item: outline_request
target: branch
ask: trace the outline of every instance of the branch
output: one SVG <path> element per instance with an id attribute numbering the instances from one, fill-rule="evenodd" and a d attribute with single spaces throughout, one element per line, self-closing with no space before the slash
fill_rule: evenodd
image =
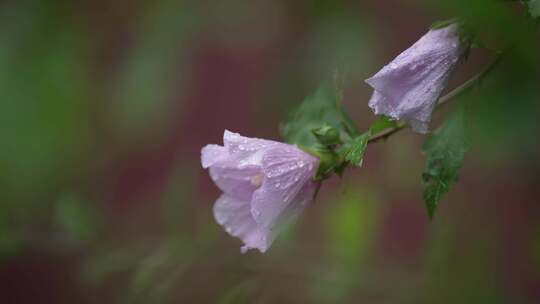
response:
<path id="1" fill-rule="evenodd" d="M 481 84 L 484 78 L 498 65 L 501 60 L 502 56 L 500 53 L 483 71 L 477 74 L 467 81 L 447 94 L 440 98 L 437 105 L 436 110 L 440 109 L 445 104 L 449 101 L 465 93 Z M 372 135 L 368 141 L 368 143 L 374 143 L 386 139 L 393 134 L 405 128 L 408 125 L 404 122 L 398 122 L 397 126 L 390 128 L 384 130 Z"/>

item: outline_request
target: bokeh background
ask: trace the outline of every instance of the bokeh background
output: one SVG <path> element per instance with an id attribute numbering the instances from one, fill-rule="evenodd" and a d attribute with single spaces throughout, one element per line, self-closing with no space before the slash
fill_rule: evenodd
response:
<path id="1" fill-rule="evenodd" d="M 538 31 L 531 31 L 522 4 L 482 0 L 414 1 L 277 0 L 125 1 L 11 0 L 0 3 L 0 303 L 490 303 L 540 303 L 540 246 L 539 63 Z M 426 163 L 421 151 L 423 137 L 406 130 L 368 148 L 363 168 L 348 170 L 344 177 L 326 181 L 314 205 L 264 255 L 255 251 L 240 255 L 240 241 L 227 235 L 213 220 L 212 205 L 220 193 L 200 165 L 200 148 L 209 143 L 221 144 L 224 128 L 249 136 L 279 140 L 279 122 L 338 68 L 346 74 L 343 103 L 362 130 L 376 119 L 366 105 L 372 91 L 362 82 L 425 33 L 432 22 L 464 14 L 481 35 L 488 49 L 501 49 L 513 44 L 512 53 L 479 89 L 466 97 L 473 110 L 470 118 L 472 151 L 466 157 L 460 181 L 443 201 L 433 221 L 429 220 L 422 201 L 421 174 Z M 454 87 L 472 76 L 493 58 L 493 51 L 473 49 L 468 62 L 459 67 L 449 86 Z M 440 125 L 453 106 L 437 113 L 433 127 Z"/>

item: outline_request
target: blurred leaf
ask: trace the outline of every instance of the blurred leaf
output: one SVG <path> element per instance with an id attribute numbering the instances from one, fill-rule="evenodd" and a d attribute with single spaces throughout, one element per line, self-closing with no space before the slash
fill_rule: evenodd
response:
<path id="1" fill-rule="evenodd" d="M 377 222 L 376 202 L 369 192 L 355 189 L 351 185 L 347 185 L 350 190 L 344 193 L 341 197 L 333 203 L 326 219 L 327 221 L 325 226 L 328 231 L 330 239 L 327 245 L 330 252 L 341 261 L 351 264 L 359 264 L 365 256 L 373 237 L 374 227 Z"/>
<path id="2" fill-rule="evenodd" d="M 93 209 L 91 205 L 84 201 L 78 196 L 71 194 L 67 194 L 60 198 L 56 207 L 57 218 L 58 222 L 73 239 L 80 241 L 87 241 L 93 238 L 97 232 L 97 212 Z"/>
<path id="3" fill-rule="evenodd" d="M 193 249 L 191 238 L 176 236 L 168 241 L 165 245 L 156 249 L 145 257 L 138 260 L 130 286 L 126 295 L 126 303 L 168 303 L 173 293 L 172 290 L 179 282 L 180 277 L 197 256 Z"/>
<path id="4" fill-rule="evenodd" d="M 370 192 L 352 185 L 346 185 L 344 194 L 336 196 L 332 195 L 327 202 L 332 204 L 324 204 L 327 208 L 323 221 L 325 241 L 323 249 L 327 254 L 326 258 L 316 270 L 313 276 L 312 287 L 312 303 L 352 303 L 349 297 L 354 294 L 358 287 L 363 285 L 364 279 L 372 280 L 367 277 L 365 272 L 369 257 L 376 234 L 379 221 L 378 212 L 378 201 Z"/>
<path id="5" fill-rule="evenodd" d="M 0 207 L 0 217 L 9 217 L 10 225 L 17 226 L 26 226 L 37 221 L 38 209 L 50 206 L 42 197 L 47 191 L 53 191 L 62 180 L 85 169 L 91 157 L 89 112 L 86 106 L 89 97 L 88 60 L 86 51 L 91 40 L 88 36 L 72 19 L 71 6 L 55 2 L 31 1 L 17 1 L 3 4 L 1 10 L 0 26 L 0 90 L 2 94 L 0 116 L 0 137 L 2 141 L 0 152 L 0 196 L 2 200 Z"/>
<path id="6" fill-rule="evenodd" d="M 425 5 L 438 7 L 443 14 L 452 17 L 457 16 L 464 21 L 469 32 L 479 35 L 479 39 L 490 49 L 498 50 L 503 49 L 507 46 L 512 44 L 521 35 L 525 25 L 523 18 L 512 12 L 509 1 L 479 0 L 463 0 L 439 1 L 421 0 Z"/>
<path id="7" fill-rule="evenodd" d="M 529 13 L 530 13 L 532 17 L 536 18 L 540 17 L 540 0 L 528 0 L 527 4 L 528 4 L 529 9 Z"/>
<path id="8" fill-rule="evenodd" d="M 0 229 L 3 233 L 0 233 L 0 261 L 1 263 L 3 258 L 8 258 L 18 253 L 20 248 L 21 248 L 22 242 L 20 235 L 16 231 L 12 231 L 11 227 L 6 227 L 0 224 Z"/>
<path id="9" fill-rule="evenodd" d="M 249 303 L 250 297 L 253 297 L 252 293 L 256 286 L 254 282 L 246 280 L 235 285 L 225 290 L 225 292 L 217 299 L 216 304 L 236 304 Z"/>
<path id="10" fill-rule="evenodd" d="M 500 261 L 494 253 L 500 245 L 500 236 L 496 236 L 501 229 L 494 223 L 486 225 L 479 230 L 476 221 L 463 221 L 463 217 L 458 221 L 459 225 L 455 225 L 455 219 L 446 218 L 437 223 L 433 223 L 431 239 L 427 244 L 425 259 L 426 264 L 424 277 L 429 278 L 424 286 L 425 290 L 423 303 L 439 303 L 440 299 L 444 299 L 443 303 L 480 303 L 501 304 L 510 302 L 515 303 L 523 302 L 514 298 L 510 301 L 505 294 L 505 290 L 500 288 L 497 271 Z M 467 238 L 463 238 L 463 231 L 475 230 Z"/>
<path id="11" fill-rule="evenodd" d="M 182 87 L 185 83 L 185 77 L 177 72 L 183 70 L 181 65 L 186 63 L 185 56 L 186 45 L 195 27 L 195 20 L 191 11 L 187 5 L 173 1 L 161 1 L 150 6 L 145 12 L 144 18 L 134 46 L 120 70 L 116 86 L 116 91 L 111 104 L 111 122 L 120 135 L 127 138 L 140 138 L 148 133 L 144 131 L 152 130 L 154 139 L 168 127 L 174 117 L 175 112 L 179 107 L 175 100 L 176 95 L 182 92 Z"/>
<path id="12" fill-rule="evenodd" d="M 288 142 L 311 148 L 316 148 L 321 146 L 312 131 L 326 126 L 330 126 L 338 131 L 340 138 L 347 138 L 350 132 L 355 132 L 357 128 L 344 118 L 340 98 L 336 89 L 328 83 L 323 83 L 314 94 L 306 98 L 303 102 L 290 116 L 288 121 L 280 126 L 282 135 Z"/>
<path id="13" fill-rule="evenodd" d="M 448 192 L 450 187 L 458 180 L 459 172 L 464 159 L 465 153 L 468 149 L 468 145 L 465 136 L 464 110 L 461 106 L 458 111 L 450 116 L 442 127 L 435 131 L 434 134 L 427 138 L 423 146 L 423 150 L 427 157 L 427 164 L 426 169 L 422 175 L 422 179 L 424 186 L 424 199 L 429 216 L 432 217 L 442 197 Z"/>
<path id="14" fill-rule="evenodd" d="M 81 273 L 82 277 L 87 283 L 94 284 L 98 284 L 104 281 L 111 275 L 131 270 L 141 259 L 140 253 L 132 248 L 123 248 L 119 250 L 111 249 L 102 249 L 102 252 L 95 253 L 87 258 L 84 262 Z"/>

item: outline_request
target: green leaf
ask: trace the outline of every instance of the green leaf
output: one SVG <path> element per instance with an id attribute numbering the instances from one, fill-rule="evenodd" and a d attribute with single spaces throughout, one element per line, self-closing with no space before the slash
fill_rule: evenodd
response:
<path id="1" fill-rule="evenodd" d="M 394 128 L 398 126 L 398 121 L 394 120 L 389 117 L 385 116 L 381 116 L 376 122 L 371 125 L 370 131 L 373 135 L 387 129 Z"/>
<path id="2" fill-rule="evenodd" d="M 427 138 L 423 146 L 423 150 L 427 157 L 427 166 L 422 175 L 422 180 L 424 187 L 424 200 L 431 219 L 441 199 L 449 190 L 452 185 L 458 180 L 459 172 L 463 162 L 465 154 L 468 149 L 465 133 L 464 109 L 461 108 L 449 118 L 444 125 Z"/>
<path id="3" fill-rule="evenodd" d="M 342 155 L 343 159 L 348 162 L 356 166 L 362 166 L 363 158 L 369 139 L 371 135 L 371 132 L 367 132 L 354 138 L 350 141 L 344 144 L 339 150 L 339 154 Z"/>
<path id="4" fill-rule="evenodd" d="M 357 137 L 359 133 L 353 122 L 347 114 L 341 104 L 341 97 L 335 86 L 329 83 L 323 83 L 314 94 L 306 98 L 302 104 L 290 115 L 288 122 L 281 124 L 281 135 L 290 143 L 295 144 L 310 153 L 315 155 L 320 158 L 320 164 L 315 179 L 323 179 L 329 176 L 333 172 L 341 174 L 347 163 L 343 161 L 343 157 L 335 151 L 336 146 L 344 142 L 348 143 L 353 138 Z M 358 154 L 358 152 L 354 152 L 353 156 Z M 352 148 L 351 144 L 347 144 Z"/>
<path id="5" fill-rule="evenodd" d="M 344 171 L 345 165 L 342 161 L 341 163 L 337 153 L 333 149 L 322 147 L 315 150 L 309 150 L 309 152 L 318 156 L 320 160 L 318 170 L 315 175 L 315 180 L 322 180 L 330 176 L 334 172 L 340 175 Z"/>
<path id="6" fill-rule="evenodd" d="M 288 122 L 281 125 L 281 134 L 288 142 L 312 149 L 317 149 L 325 145 L 319 141 L 313 130 L 324 128 L 332 128 L 336 130 L 341 140 L 349 138 L 357 132 L 356 127 L 346 115 L 340 103 L 341 101 L 337 91 L 330 83 L 323 83 L 314 94 L 306 98 L 303 102 L 290 116 Z"/>

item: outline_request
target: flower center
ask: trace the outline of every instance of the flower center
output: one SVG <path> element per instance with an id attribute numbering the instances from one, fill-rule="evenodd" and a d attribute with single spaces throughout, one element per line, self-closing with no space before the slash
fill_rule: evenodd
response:
<path id="1" fill-rule="evenodd" d="M 260 173 L 251 177 L 250 181 L 253 186 L 260 187 L 262 184 L 264 176 L 262 173 Z"/>

